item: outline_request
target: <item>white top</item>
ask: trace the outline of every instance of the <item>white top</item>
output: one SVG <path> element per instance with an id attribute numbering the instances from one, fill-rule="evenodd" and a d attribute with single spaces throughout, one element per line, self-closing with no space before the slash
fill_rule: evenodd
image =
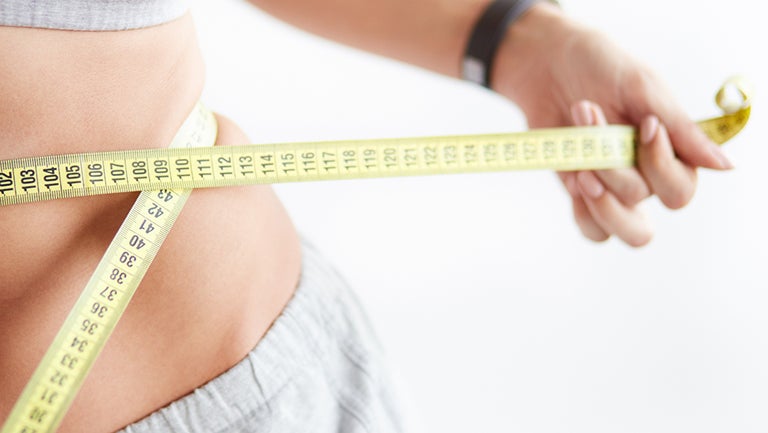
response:
<path id="1" fill-rule="evenodd" d="M 134 29 L 161 24 L 177 18 L 184 14 L 189 8 L 184 0 L 0 0 L 0 26 L 10 26 L 92 31 L 108 31 Z"/>

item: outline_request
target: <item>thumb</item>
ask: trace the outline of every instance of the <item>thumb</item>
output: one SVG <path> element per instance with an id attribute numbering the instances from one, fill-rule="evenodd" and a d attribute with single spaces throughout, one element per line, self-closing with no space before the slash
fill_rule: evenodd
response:
<path id="1" fill-rule="evenodd" d="M 697 124 L 691 120 L 678 103 L 670 97 L 671 93 L 660 81 L 647 73 L 639 73 L 628 88 L 631 96 L 626 99 L 634 108 L 626 111 L 632 114 L 629 120 L 634 124 L 639 126 L 644 118 L 650 115 L 656 115 L 667 128 L 677 158 L 692 167 L 702 167 L 721 170 L 731 169 L 733 166 L 718 145 L 711 141 Z"/>
<path id="2" fill-rule="evenodd" d="M 675 111 L 670 114 L 661 118 L 667 118 L 669 123 L 668 130 L 672 145 L 678 158 L 690 166 L 697 167 L 697 166 L 721 170 L 733 169 L 733 165 L 726 156 L 720 147 L 709 139 L 699 126 L 680 111 Z"/>

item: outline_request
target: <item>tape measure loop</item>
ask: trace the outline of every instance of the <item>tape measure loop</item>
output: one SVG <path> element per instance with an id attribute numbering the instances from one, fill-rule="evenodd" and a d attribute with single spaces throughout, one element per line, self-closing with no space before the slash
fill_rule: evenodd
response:
<path id="1" fill-rule="evenodd" d="M 13 409 L 0 433 L 53 432 L 59 424 L 86 375 L 122 314 L 193 188 L 266 183 L 528 169 L 573 170 L 604 169 L 632 166 L 635 160 L 636 131 L 628 126 L 578 127 L 534 130 L 522 133 L 418 138 L 210 147 L 216 138 L 216 122 L 211 112 L 199 104 L 179 130 L 170 149 L 152 149 L 36 157 L 0 161 L 0 206 L 63 198 L 143 190 Z M 751 91 L 744 81 L 731 79 L 717 94 L 716 100 L 723 109 L 732 111 L 720 117 L 700 122 L 702 129 L 717 143 L 725 142 L 739 132 L 749 120 Z M 743 98 L 737 106 L 726 101 L 731 84 Z"/>

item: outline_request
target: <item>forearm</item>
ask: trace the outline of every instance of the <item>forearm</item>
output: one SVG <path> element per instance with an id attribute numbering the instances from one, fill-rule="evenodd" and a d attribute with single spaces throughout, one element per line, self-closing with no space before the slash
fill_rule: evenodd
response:
<path id="1" fill-rule="evenodd" d="M 416 65 L 446 75 L 456 77 L 460 75 L 461 60 L 470 30 L 490 0 L 386 0 L 382 1 L 358 0 L 248 0 L 253 4 L 282 20 L 308 31 L 341 43 Z"/>

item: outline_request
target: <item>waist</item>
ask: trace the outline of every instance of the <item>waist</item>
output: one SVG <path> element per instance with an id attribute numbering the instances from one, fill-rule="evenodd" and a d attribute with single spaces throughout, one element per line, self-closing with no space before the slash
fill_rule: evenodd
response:
<path id="1" fill-rule="evenodd" d="M 281 205 L 269 187 L 249 187 L 194 192 L 73 406 L 60 431 L 112 431 L 191 391 L 238 361 L 257 343 L 292 293 L 298 278 L 300 257 L 297 235 Z M 175 21 L 151 28 L 121 32 L 86 32 L 0 27 L 0 127 L 0 159 L 73 152 L 166 147 L 200 96 L 205 72 L 189 15 Z M 135 199 L 134 193 L 25 204 L 0 208 L 0 352 L 0 405 L 0 421 L 4 420 L 12 405 Z M 218 146 L 246 143 L 247 137 L 232 123 L 220 118 Z"/>

